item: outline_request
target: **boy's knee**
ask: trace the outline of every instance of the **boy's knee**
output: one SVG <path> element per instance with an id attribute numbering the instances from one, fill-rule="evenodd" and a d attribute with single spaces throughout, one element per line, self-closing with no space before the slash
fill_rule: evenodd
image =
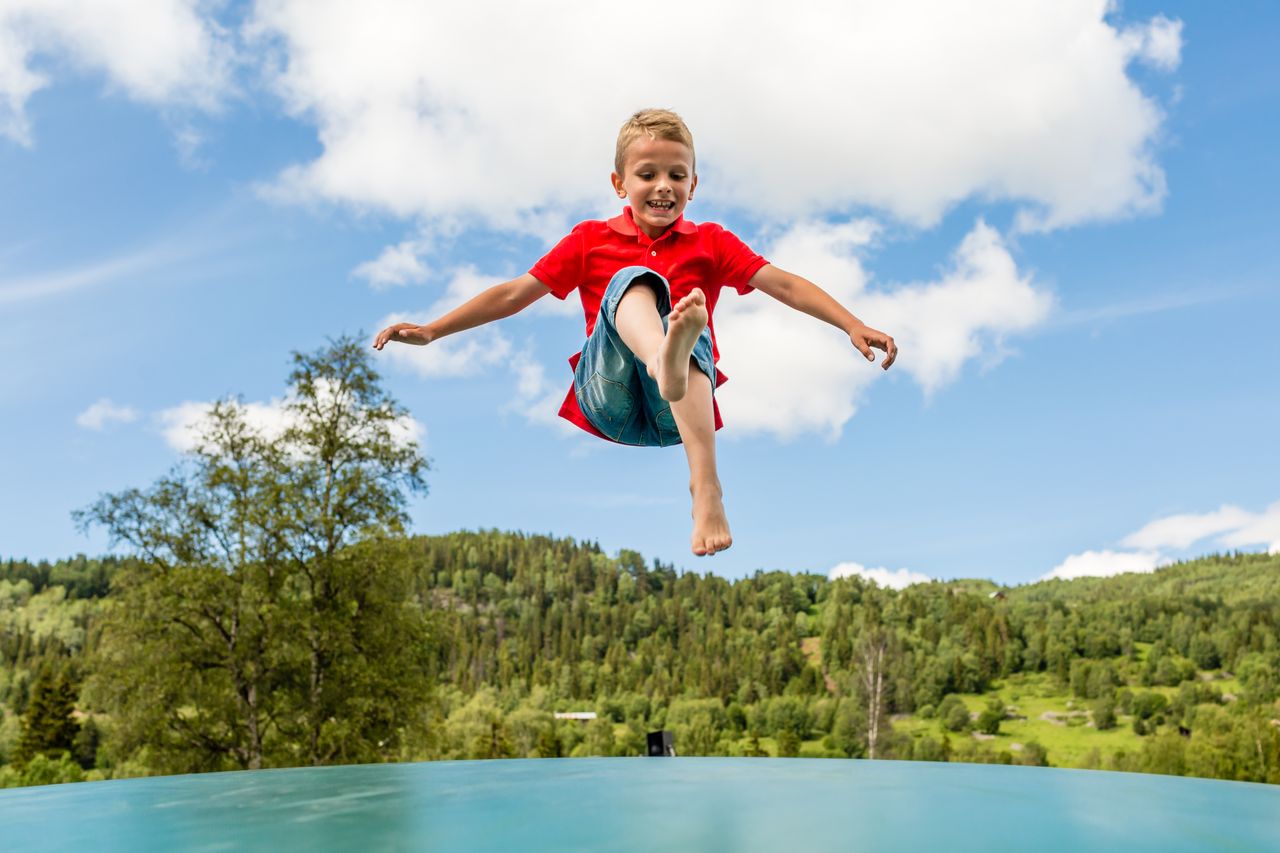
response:
<path id="1" fill-rule="evenodd" d="M 660 299 L 660 294 L 666 294 L 666 286 L 656 273 L 645 273 L 634 278 L 628 285 L 623 295 L 624 300 L 634 294 L 647 296 L 656 306 Z"/>

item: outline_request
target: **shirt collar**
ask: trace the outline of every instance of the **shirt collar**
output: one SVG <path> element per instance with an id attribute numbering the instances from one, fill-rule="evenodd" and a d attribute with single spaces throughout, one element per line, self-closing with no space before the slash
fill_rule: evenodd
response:
<path id="1" fill-rule="evenodd" d="M 631 208 L 628 204 L 621 214 L 608 220 L 607 224 L 614 230 L 623 235 L 639 237 L 642 233 L 635 224 Z M 662 236 L 671 231 L 686 235 L 697 234 L 697 226 L 687 220 L 681 215 Z"/>

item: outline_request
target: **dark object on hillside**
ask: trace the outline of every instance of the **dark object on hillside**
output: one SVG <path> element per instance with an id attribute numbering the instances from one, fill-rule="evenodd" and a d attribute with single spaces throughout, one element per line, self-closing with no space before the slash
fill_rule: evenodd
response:
<path id="1" fill-rule="evenodd" d="M 670 731 L 664 731 L 651 732 L 647 734 L 648 756 L 653 757 L 675 757 L 674 734 Z"/>

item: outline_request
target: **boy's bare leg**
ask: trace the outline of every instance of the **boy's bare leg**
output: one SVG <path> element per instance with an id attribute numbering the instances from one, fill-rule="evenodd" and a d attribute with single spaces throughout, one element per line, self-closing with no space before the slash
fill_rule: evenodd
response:
<path id="1" fill-rule="evenodd" d="M 672 411 L 689 462 L 693 520 L 692 549 L 697 556 L 710 555 L 730 547 L 732 540 L 722 501 L 722 490 L 717 471 L 714 440 L 714 420 L 710 379 L 694 364 L 690 356 L 692 348 L 706 321 L 705 296 L 697 289 L 676 304 L 668 318 L 668 329 L 665 334 L 658 312 L 655 292 L 645 284 L 630 287 L 621 301 L 615 315 L 615 325 L 625 344 L 647 367 L 664 398 L 672 403 Z M 668 396 L 674 389 L 680 391 L 677 397 Z"/>
<path id="2" fill-rule="evenodd" d="M 674 305 L 669 315 L 665 335 L 657 311 L 656 293 L 647 285 L 638 284 L 629 289 L 620 302 L 615 317 L 615 325 L 624 342 L 646 366 L 651 377 L 656 380 L 661 396 L 671 403 L 684 397 L 688 387 L 690 356 L 699 335 L 707 322 L 704 292 L 697 288 Z"/>
<path id="3" fill-rule="evenodd" d="M 728 549 L 733 542 L 722 500 L 722 490 L 716 467 L 714 420 L 710 379 L 691 362 L 688 368 L 688 391 L 682 399 L 672 403 L 672 410 L 689 463 L 693 521 L 692 550 L 695 555 L 709 555 Z"/>

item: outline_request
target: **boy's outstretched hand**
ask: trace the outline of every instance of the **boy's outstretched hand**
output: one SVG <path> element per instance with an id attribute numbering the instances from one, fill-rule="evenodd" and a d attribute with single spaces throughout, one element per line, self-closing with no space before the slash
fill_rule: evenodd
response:
<path id="1" fill-rule="evenodd" d="M 427 332 L 426 327 L 408 323 L 398 323 L 384 329 L 377 334 L 372 345 L 374 349 L 381 351 L 386 343 L 392 341 L 417 345 L 425 345 L 431 342 L 431 337 Z"/>
<path id="2" fill-rule="evenodd" d="M 860 324 L 849 331 L 850 341 L 870 361 L 874 361 L 873 347 L 884 351 L 886 355 L 881 365 L 883 369 L 888 369 L 895 360 L 897 353 L 897 348 L 893 338 L 882 332 Z"/>

